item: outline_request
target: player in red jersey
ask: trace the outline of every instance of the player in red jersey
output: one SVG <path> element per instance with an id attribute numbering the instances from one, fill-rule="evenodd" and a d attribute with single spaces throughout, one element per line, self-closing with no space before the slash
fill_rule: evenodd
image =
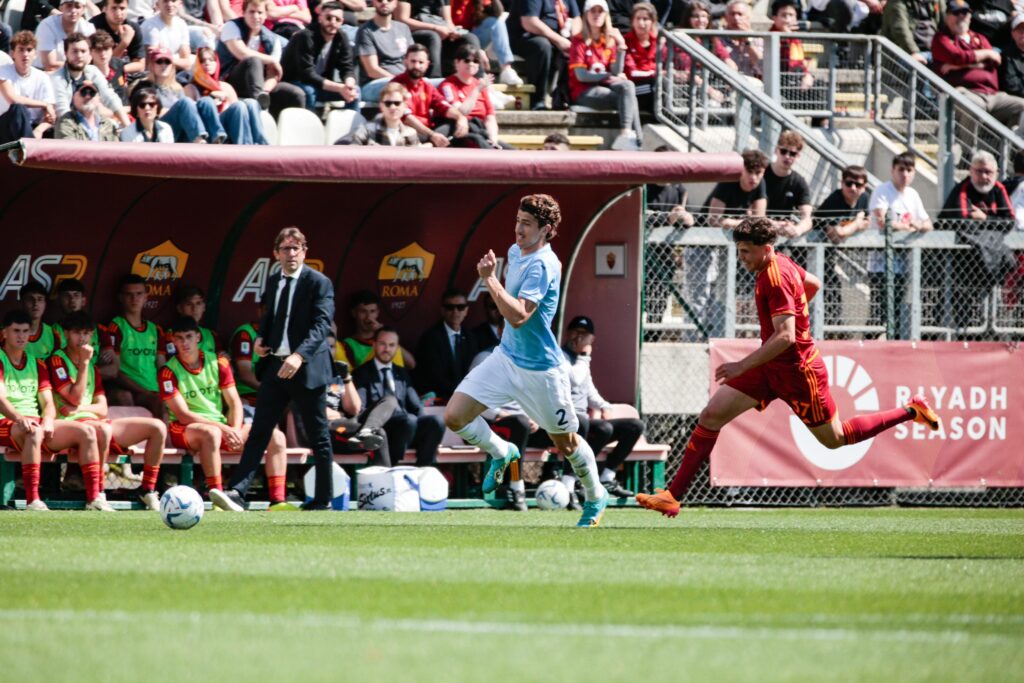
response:
<path id="1" fill-rule="evenodd" d="M 762 346 L 741 361 L 723 364 L 716 369 L 715 378 L 721 385 L 702 412 L 687 445 L 680 468 L 667 490 L 658 488 L 653 495 L 637 494 L 637 501 L 641 506 L 674 518 L 680 510 L 679 502 L 691 484 L 701 464 L 708 461 L 720 431 L 726 424 L 752 408 L 762 410 L 775 398 L 786 401 L 821 444 L 833 449 L 865 440 L 912 418 L 936 430 L 940 425 L 940 419 L 921 395 L 915 395 L 906 406 L 841 421 L 828 387 L 828 373 L 810 334 L 808 303 L 820 288 L 821 282 L 784 255 L 776 253 L 773 246 L 777 236 L 770 219 L 752 216 L 739 224 L 733 232 L 738 258 L 749 272 L 756 274 L 755 298 L 761 330 Z"/>

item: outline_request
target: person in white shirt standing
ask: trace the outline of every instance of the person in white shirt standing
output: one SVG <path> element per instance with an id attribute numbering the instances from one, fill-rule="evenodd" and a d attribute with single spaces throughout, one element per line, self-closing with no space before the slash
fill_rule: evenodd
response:
<path id="1" fill-rule="evenodd" d="M 85 0 L 62 0 L 60 6 L 60 14 L 47 17 L 37 26 L 35 35 L 38 40 L 38 53 L 33 66 L 48 72 L 58 70 L 65 63 L 64 40 L 69 33 L 78 32 L 88 38 L 97 28 L 84 17 L 85 7 Z"/>
<path id="2" fill-rule="evenodd" d="M 36 54 L 37 39 L 31 31 L 19 31 L 11 40 L 13 63 L 0 66 L 0 143 L 10 142 L 25 137 L 41 137 L 56 121 L 52 83 L 46 74 L 31 66 Z"/>

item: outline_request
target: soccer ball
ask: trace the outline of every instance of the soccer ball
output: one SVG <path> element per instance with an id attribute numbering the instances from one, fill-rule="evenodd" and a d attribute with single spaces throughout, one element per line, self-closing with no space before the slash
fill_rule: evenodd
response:
<path id="1" fill-rule="evenodd" d="M 536 504 L 539 509 L 546 510 L 563 510 L 568 506 L 570 497 L 567 487 L 560 481 L 556 479 L 552 479 L 544 482 L 537 488 L 535 495 Z"/>
<path id="2" fill-rule="evenodd" d="M 169 528 L 177 530 L 185 530 L 194 527 L 203 518 L 204 506 L 201 496 L 191 487 L 179 485 L 168 489 L 160 498 L 160 514 L 163 521 Z"/>

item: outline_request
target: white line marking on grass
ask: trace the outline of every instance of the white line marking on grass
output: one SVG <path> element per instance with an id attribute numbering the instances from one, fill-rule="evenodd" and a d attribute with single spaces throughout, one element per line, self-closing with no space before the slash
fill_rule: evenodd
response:
<path id="1" fill-rule="evenodd" d="M 1024 637 L 1012 634 L 976 632 L 948 628 L 937 630 L 881 629 L 861 629 L 837 627 L 799 627 L 687 625 L 591 624 L 562 624 L 433 619 L 363 619 L 352 615 L 303 612 L 292 615 L 245 612 L 239 613 L 212 613 L 173 611 L 140 612 L 112 610 L 9 609 L 0 611 L 0 621 L 31 621 L 96 624 L 104 622 L 139 623 L 139 619 L 178 625 L 186 623 L 215 625 L 222 628 L 225 624 L 264 627 L 287 627 L 330 628 L 356 630 L 398 631 L 479 635 L 504 635 L 598 638 L 612 637 L 649 640 L 678 639 L 739 640 L 854 641 L 866 640 L 907 643 L 940 643 L 953 644 L 982 641 L 1002 642 L 1020 642 Z"/>

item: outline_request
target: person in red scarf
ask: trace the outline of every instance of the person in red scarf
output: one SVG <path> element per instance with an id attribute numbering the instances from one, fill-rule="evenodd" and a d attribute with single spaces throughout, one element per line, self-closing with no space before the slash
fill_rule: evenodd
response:
<path id="1" fill-rule="evenodd" d="M 620 133 L 611 146 L 613 150 L 639 150 L 642 136 L 642 128 L 634 83 L 623 74 L 626 51 L 626 44 L 621 34 L 612 27 L 606 0 L 587 0 L 584 7 L 583 31 L 572 38 L 569 53 L 569 85 L 571 101 L 576 104 L 600 110 L 617 110 L 620 121 Z"/>
<path id="2" fill-rule="evenodd" d="M 211 48 L 205 47 L 197 49 L 196 59 L 191 81 L 185 88 L 185 94 L 194 101 L 208 96 L 215 104 L 222 124 L 228 136 L 228 141 L 234 144 L 269 144 L 265 137 L 261 117 L 261 109 L 257 100 L 249 98 L 240 100 L 234 89 L 229 83 L 220 80 L 220 63 L 216 51 Z"/>

